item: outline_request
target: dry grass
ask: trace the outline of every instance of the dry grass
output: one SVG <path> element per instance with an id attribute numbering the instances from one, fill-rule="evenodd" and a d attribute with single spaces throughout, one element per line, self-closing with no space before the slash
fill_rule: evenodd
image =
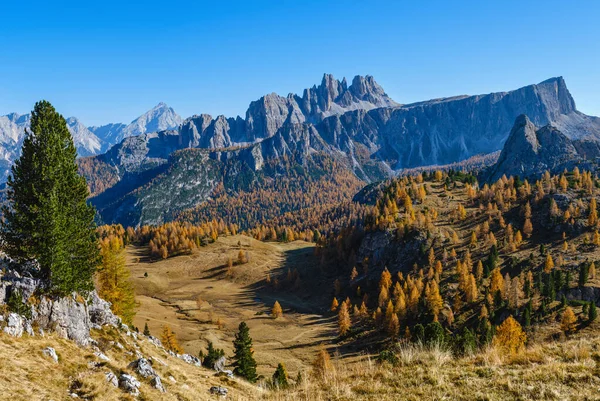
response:
<path id="1" fill-rule="evenodd" d="M 162 393 L 151 387 L 148 380 L 139 378 L 142 383 L 140 400 L 195 400 L 212 399 L 208 391 L 211 386 L 220 385 L 229 388 L 229 399 L 240 400 L 259 398 L 261 393 L 259 389 L 241 380 L 232 380 L 215 376 L 214 372 L 187 364 L 179 359 L 169 355 L 146 340 L 135 340 L 131 337 L 124 337 L 114 329 L 94 333 L 94 337 L 98 340 L 102 351 L 109 357 L 111 361 L 104 361 L 95 356 L 91 349 L 77 347 L 73 342 L 48 335 L 44 337 L 25 337 L 16 339 L 0 333 L 0 400 L 60 400 L 73 399 L 68 395 L 75 392 L 80 398 L 94 400 L 131 400 L 135 399 L 106 382 L 105 372 L 112 371 L 117 375 L 121 372 L 132 373 L 127 365 L 136 358 L 136 351 L 155 360 L 153 367 L 161 377 L 167 393 Z M 42 354 L 42 350 L 49 346 L 54 347 L 59 357 L 59 364 Z M 117 346 L 116 341 L 123 345 L 123 350 Z M 92 363 L 99 363 L 94 368 Z M 174 377 L 175 382 L 168 378 Z"/>
<path id="2" fill-rule="evenodd" d="M 228 399 L 238 400 L 458 400 L 553 400 L 598 399 L 600 347 L 600 339 L 595 336 L 578 338 L 547 344 L 534 344 L 518 357 L 505 358 L 492 348 L 469 357 L 455 358 L 442 348 L 408 344 L 397 347 L 398 365 L 376 363 L 370 356 L 363 356 L 351 362 L 338 356 L 332 359 L 333 367 L 324 380 L 319 380 L 309 374 L 288 390 L 269 391 L 264 384 L 251 385 L 241 380 L 231 380 L 217 376 L 211 371 L 189 365 L 157 348 L 146 340 L 135 340 L 113 330 L 93 333 L 103 351 L 111 360 L 91 368 L 89 362 L 102 362 L 88 349 L 79 348 L 71 342 L 53 336 L 15 339 L 0 333 L 0 398 L 15 400 L 58 400 L 69 399 L 69 392 L 76 392 L 80 397 L 93 400 L 126 400 L 132 398 L 107 383 L 104 374 L 109 369 L 116 373 L 129 371 L 127 364 L 136 358 L 136 351 L 153 358 L 155 369 L 163 379 L 167 392 L 163 394 L 152 388 L 147 381 L 142 380 L 141 400 L 194 400 L 211 399 L 207 389 L 214 385 L 223 385 L 231 391 Z M 56 349 L 60 359 L 58 365 L 40 352 L 48 345 Z M 121 343 L 124 347 L 120 349 L 113 341 Z"/>
<path id="3" fill-rule="evenodd" d="M 130 247 L 128 261 L 139 304 L 134 324 L 142 330 L 146 322 L 154 335 L 159 335 L 164 324 L 170 325 L 175 332 L 179 342 L 188 353 L 195 355 L 206 348 L 209 340 L 217 347 L 224 349 L 228 355 L 232 354 L 232 342 L 240 321 L 246 321 L 249 326 L 258 363 L 258 372 L 268 377 L 272 375 L 279 362 L 284 362 L 289 372 L 293 376 L 308 369 L 320 344 L 329 342 L 336 337 L 336 323 L 329 317 L 324 317 L 315 312 L 319 306 L 325 305 L 330 291 L 318 291 L 318 284 L 311 283 L 314 293 L 282 289 L 278 291 L 265 287 L 266 276 L 270 271 L 272 279 L 286 275 L 287 269 L 297 268 L 307 281 L 311 271 L 318 268 L 313 251 L 315 245 L 300 241 L 285 244 L 260 242 L 242 235 L 221 237 L 214 243 L 199 249 L 192 254 L 156 261 L 138 259 L 143 250 Z M 240 248 L 249 253 L 249 263 L 234 266 L 232 275 L 227 275 L 227 257 L 236 258 Z M 283 309 L 283 317 L 273 319 L 270 315 L 272 306 L 277 299 Z M 222 328 L 218 327 L 217 322 L 221 322 Z"/>

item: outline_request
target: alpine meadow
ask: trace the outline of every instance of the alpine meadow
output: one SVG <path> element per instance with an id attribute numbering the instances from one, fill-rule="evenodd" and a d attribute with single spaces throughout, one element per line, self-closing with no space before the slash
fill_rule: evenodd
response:
<path id="1" fill-rule="evenodd" d="M 0 400 L 217 400 L 594 400 L 600 385 L 600 215 L 600 121 L 598 55 L 600 5 L 588 2 L 418 3 L 378 1 L 368 3 L 314 2 L 199 2 L 70 4 L 30 1 L 5 5 L 0 33 L 5 47 L 0 65 L 0 233 Z M 531 23 L 512 24 L 518 14 Z"/>

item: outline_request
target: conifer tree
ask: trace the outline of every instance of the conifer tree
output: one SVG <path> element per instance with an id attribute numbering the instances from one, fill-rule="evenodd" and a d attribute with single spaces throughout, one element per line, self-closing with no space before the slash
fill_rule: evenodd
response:
<path id="1" fill-rule="evenodd" d="M 348 308 L 348 304 L 344 301 L 339 308 L 338 317 L 338 324 L 339 332 L 340 336 L 344 336 L 349 330 L 351 326 L 351 322 L 349 313 Z"/>
<path id="2" fill-rule="evenodd" d="M 494 346 L 502 350 L 509 355 L 514 355 L 521 351 L 524 347 L 526 339 L 526 336 L 518 322 L 510 315 L 497 329 L 493 342 Z"/>
<path id="3" fill-rule="evenodd" d="M 101 248 L 102 263 L 97 273 L 98 291 L 99 295 L 104 299 L 110 302 L 113 313 L 121 317 L 126 324 L 132 324 L 133 317 L 135 316 L 135 297 L 133 287 L 129 280 L 130 276 L 130 272 L 126 265 L 125 254 L 125 250 L 117 237 L 113 237 L 102 241 Z"/>
<path id="4" fill-rule="evenodd" d="M 284 389 L 288 387 L 288 375 L 284 365 L 280 362 L 278 365 L 276 370 L 273 375 L 272 379 L 273 385 L 279 389 Z"/>
<path id="5" fill-rule="evenodd" d="M 281 307 L 278 301 L 275 301 L 274 305 L 271 312 L 272 315 L 275 319 L 283 316 L 283 312 Z"/>
<path id="6" fill-rule="evenodd" d="M 336 311 L 339 305 L 337 298 L 334 297 L 331 304 L 330 309 L 332 312 Z"/>
<path id="7" fill-rule="evenodd" d="M 249 328 L 245 322 L 241 322 L 238 328 L 238 332 L 235 336 L 233 343 L 234 347 L 234 374 L 235 374 L 244 378 L 250 382 L 255 382 L 257 378 L 256 367 L 257 365 L 253 355 L 254 352 L 252 348 L 252 340 L 249 333 Z"/>
<path id="8" fill-rule="evenodd" d="M 573 311 L 571 307 L 567 306 L 564 311 L 561 318 L 561 330 L 567 335 L 571 334 L 571 333 L 575 332 L 576 328 L 576 324 L 577 320 Z"/>
<path id="9" fill-rule="evenodd" d="M 147 322 L 146 321 L 143 332 L 144 336 L 148 337 L 149 336 L 151 335 Z"/>
<path id="10" fill-rule="evenodd" d="M 163 326 L 163 331 L 161 335 L 161 341 L 163 346 L 168 350 L 173 352 L 177 354 L 183 354 L 183 350 L 180 346 L 176 338 L 175 334 L 168 325 Z"/>
<path id="11" fill-rule="evenodd" d="M 590 322 L 594 321 L 597 317 L 597 310 L 596 306 L 595 301 L 591 301 L 590 304 L 590 306 L 588 312 L 588 322 Z"/>
<path id="12" fill-rule="evenodd" d="M 3 207 L 2 238 L 5 253 L 18 262 L 36 261 L 39 265 L 39 277 L 50 281 L 50 292 L 59 295 L 67 295 L 74 291 L 85 293 L 93 289 L 93 274 L 100 261 L 94 220 L 95 210 L 85 202 L 89 194 L 85 179 L 77 173 L 76 150 L 65 120 L 48 101 L 39 101 L 32 112 L 30 129 L 24 140 L 20 158 L 14 164 L 7 182 L 6 198 L 8 205 Z"/>

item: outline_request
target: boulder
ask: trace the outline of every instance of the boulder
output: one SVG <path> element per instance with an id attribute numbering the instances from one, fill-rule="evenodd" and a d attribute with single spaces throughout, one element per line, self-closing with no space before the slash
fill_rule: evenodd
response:
<path id="1" fill-rule="evenodd" d="M 166 391 L 163 385 L 159 376 L 154 376 L 151 380 L 151 382 L 150 382 L 153 387 L 161 392 L 166 392 Z"/>
<path id="2" fill-rule="evenodd" d="M 222 396 L 226 396 L 228 394 L 228 390 L 226 388 L 219 386 L 212 386 L 209 390 L 210 393 L 214 395 Z"/>
<path id="3" fill-rule="evenodd" d="M 227 363 L 225 356 L 222 356 L 214 362 L 213 368 L 218 372 L 223 372 Z"/>
<path id="4" fill-rule="evenodd" d="M 126 392 L 135 396 L 139 395 L 139 390 L 141 383 L 134 377 L 130 375 L 126 374 L 122 374 L 119 378 L 118 383 L 119 388 L 120 388 Z"/>
<path id="5" fill-rule="evenodd" d="M 118 387 L 119 385 L 119 381 L 117 377 L 112 371 L 109 371 L 105 373 L 105 375 L 107 382 L 111 384 L 115 387 Z"/>
<path id="6" fill-rule="evenodd" d="M 59 358 L 54 348 L 50 347 L 47 347 L 43 349 L 42 352 L 44 355 L 49 357 L 54 360 L 55 363 L 58 363 Z"/>
<path id="7" fill-rule="evenodd" d="M 153 371 L 152 365 L 150 361 L 144 358 L 140 358 L 132 362 L 127 366 L 132 369 L 136 372 L 136 373 L 145 378 L 158 376 L 154 370 Z"/>
<path id="8" fill-rule="evenodd" d="M 15 313 L 9 313 L 7 320 L 7 324 L 4 328 L 3 331 L 7 334 L 14 337 L 19 337 L 23 336 L 25 319 L 21 316 Z"/>
<path id="9" fill-rule="evenodd" d="M 193 365 L 200 367 L 202 365 L 200 359 L 194 356 L 188 354 L 184 354 L 180 356 L 181 359 L 187 363 Z"/>
<path id="10" fill-rule="evenodd" d="M 96 291 L 92 291 L 88 298 L 88 312 L 92 328 L 98 328 L 104 325 L 120 326 L 121 322 L 120 318 L 114 315 L 110 309 L 111 303 L 106 301 L 99 297 Z"/>

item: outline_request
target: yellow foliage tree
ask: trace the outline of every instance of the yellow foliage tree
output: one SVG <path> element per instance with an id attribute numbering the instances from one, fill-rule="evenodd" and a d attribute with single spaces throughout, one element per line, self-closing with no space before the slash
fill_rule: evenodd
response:
<path id="1" fill-rule="evenodd" d="M 339 305 L 337 298 L 334 297 L 332 301 L 330 309 L 332 312 L 337 310 L 337 309 Z"/>
<path id="2" fill-rule="evenodd" d="M 439 292 L 439 288 L 437 282 L 433 279 L 428 286 L 428 290 L 426 290 L 427 294 L 427 300 L 428 306 L 434 318 L 434 322 L 438 320 L 438 316 L 440 311 L 443 306 L 443 300 Z"/>
<path id="3" fill-rule="evenodd" d="M 338 317 L 338 327 L 340 336 L 344 336 L 349 330 L 351 326 L 351 322 L 347 303 L 343 302 L 339 308 Z"/>
<path id="4" fill-rule="evenodd" d="M 564 311 L 562 315 L 561 322 L 561 330 L 567 335 L 571 334 L 571 333 L 575 332 L 577 319 L 571 307 L 567 306 Z"/>
<path id="5" fill-rule="evenodd" d="M 283 315 L 283 311 L 278 301 L 275 301 L 271 313 L 274 318 L 282 317 Z"/>
<path id="6" fill-rule="evenodd" d="M 502 297 L 504 297 L 504 290 L 505 286 L 504 279 L 498 267 L 497 267 L 492 271 L 491 275 L 490 286 L 490 292 L 493 297 L 498 291 L 499 291 Z"/>
<path id="7" fill-rule="evenodd" d="M 549 274 L 555 266 L 552 256 L 551 256 L 549 252 L 546 258 L 544 269 L 545 274 Z"/>
<path id="8" fill-rule="evenodd" d="M 527 337 L 523 331 L 521 326 L 511 315 L 497 328 L 495 336 L 493 340 L 493 345 L 506 354 L 513 356 L 522 351 L 524 348 Z"/>
<path id="9" fill-rule="evenodd" d="M 183 350 L 179 344 L 176 338 L 175 334 L 168 325 L 164 325 L 161 337 L 161 341 L 164 348 L 178 354 L 183 354 Z"/>
<path id="10" fill-rule="evenodd" d="M 101 248 L 102 264 L 97 272 L 98 294 L 104 299 L 111 302 L 111 311 L 122 318 L 124 323 L 131 324 L 135 315 L 135 296 L 133 287 L 129 280 L 130 278 L 130 271 L 126 268 L 125 252 L 122 243 L 118 237 L 107 238 L 101 242 Z"/>

